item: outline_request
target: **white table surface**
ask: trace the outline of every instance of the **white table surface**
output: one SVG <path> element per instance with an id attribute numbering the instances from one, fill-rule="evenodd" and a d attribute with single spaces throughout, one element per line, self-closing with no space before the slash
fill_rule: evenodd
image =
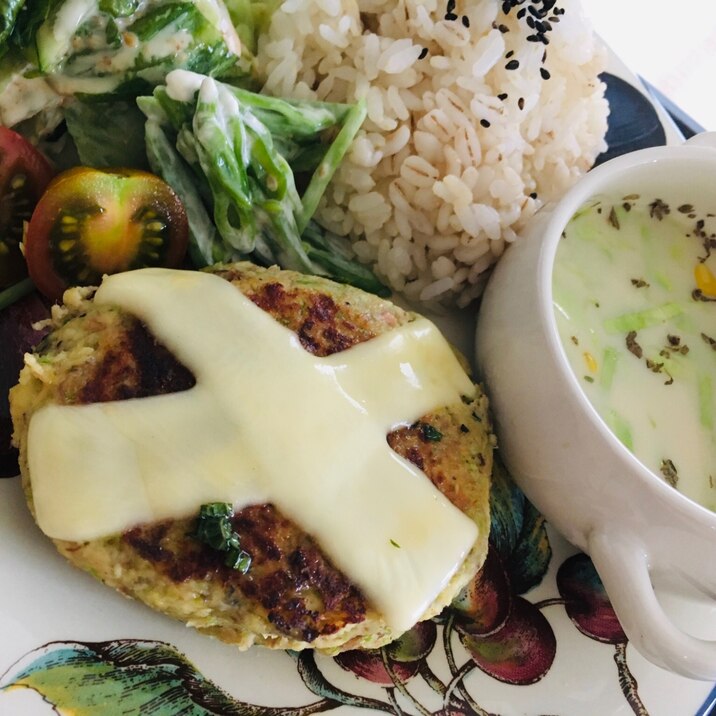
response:
<path id="1" fill-rule="evenodd" d="M 716 130 L 716 3 L 711 0 L 685 0 L 675 5 L 662 0 L 582 0 L 583 7 L 599 33 L 634 72 L 642 76 L 706 129 Z"/>

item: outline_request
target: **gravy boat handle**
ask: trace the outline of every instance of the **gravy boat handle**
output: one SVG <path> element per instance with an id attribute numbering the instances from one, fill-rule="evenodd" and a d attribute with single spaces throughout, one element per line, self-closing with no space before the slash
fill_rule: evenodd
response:
<path id="1" fill-rule="evenodd" d="M 690 678 L 711 681 L 716 680 L 716 641 L 706 641 L 688 634 L 675 625 L 658 602 L 650 577 L 648 554 L 640 540 L 613 528 L 609 529 L 600 528 L 588 536 L 588 551 L 607 592 L 613 608 L 629 640 L 649 659 L 665 668 Z"/>

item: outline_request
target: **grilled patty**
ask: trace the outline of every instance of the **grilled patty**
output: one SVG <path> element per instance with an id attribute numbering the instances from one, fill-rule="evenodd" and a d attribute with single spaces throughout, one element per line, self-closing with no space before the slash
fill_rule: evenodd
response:
<path id="1" fill-rule="evenodd" d="M 142 524 L 124 533 L 82 543 L 54 540 L 58 549 L 66 558 L 112 587 L 202 631 L 245 648 L 255 643 L 282 648 L 313 647 L 333 652 L 351 648 L 375 647 L 395 638 L 359 590 L 323 553 L 319 544 L 270 503 L 240 509 L 233 517 L 233 526 L 253 561 L 246 575 L 223 565 L 223 555 L 192 537 L 196 518 Z M 77 289 L 65 295 L 65 306 L 55 311 L 53 330 L 27 360 L 19 384 L 11 392 L 11 408 L 20 455 L 24 489 L 32 510 L 31 482 L 27 462 L 27 428 L 32 414 L 46 403 L 81 404 L 151 396 L 186 390 L 195 384 L 194 376 L 134 317 L 116 308 L 92 304 L 92 291 Z M 421 469 L 453 504 L 477 522 L 480 537 L 463 565 L 423 618 L 437 614 L 475 573 L 485 558 L 489 525 L 489 479 L 492 463 L 492 440 L 485 397 L 478 390 L 477 397 L 440 409 L 386 436 L 391 448 Z M 328 356 L 379 335 L 414 319 L 414 315 L 364 292 L 315 277 L 242 263 L 213 267 L 212 271 L 230 282 L 275 319 L 296 333 L 306 351 L 319 356 Z"/>

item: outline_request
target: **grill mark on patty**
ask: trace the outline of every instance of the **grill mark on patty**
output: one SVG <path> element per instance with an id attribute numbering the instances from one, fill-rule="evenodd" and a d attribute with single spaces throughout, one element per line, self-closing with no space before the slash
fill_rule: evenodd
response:
<path id="1" fill-rule="evenodd" d="M 192 537 L 193 520 L 171 520 L 137 527 L 124 533 L 121 539 L 157 570 L 176 584 L 192 579 L 203 580 L 224 591 L 228 602 L 237 592 L 266 610 L 266 618 L 280 631 L 293 638 L 309 642 L 320 636 L 330 635 L 348 624 L 365 620 L 367 606 L 361 592 L 327 559 L 314 541 L 270 504 L 244 508 L 234 516 L 235 529 L 241 535 L 242 545 L 252 556 L 252 568 L 246 576 L 225 566 L 222 554 L 202 544 Z M 195 385 L 195 377 L 149 331 L 139 320 L 128 317 L 117 330 L 72 402 L 89 403 L 155 396 L 186 390 Z M 364 330 L 356 332 L 352 322 L 339 316 L 340 308 L 330 296 L 317 292 L 289 289 L 277 282 L 267 282 L 244 292 L 253 302 L 296 333 L 305 349 L 318 356 L 326 356 L 374 336 L 375 332 Z M 228 281 L 236 277 L 223 275 Z"/>
<path id="2" fill-rule="evenodd" d="M 327 559 L 313 539 L 270 504 L 246 507 L 235 514 L 233 524 L 244 547 L 252 556 L 252 566 L 246 576 L 223 565 L 223 555 L 192 538 L 194 519 L 172 520 L 140 526 L 124 533 L 120 539 L 173 583 L 204 579 L 209 589 L 223 591 L 226 603 L 244 604 L 250 600 L 253 609 L 264 610 L 266 619 L 285 635 L 307 642 L 332 634 L 347 625 L 364 621 L 368 606 L 359 589 Z M 298 335 L 304 348 L 315 355 L 327 356 L 363 342 L 400 323 L 391 312 L 369 318 L 313 288 L 287 288 L 278 281 L 249 282 L 241 288 L 252 301 Z M 74 402 L 86 403 L 160 395 L 189 389 L 196 383 L 192 374 L 135 319 L 128 319 L 115 334 Z M 395 451 L 421 469 L 439 486 L 446 478 L 434 453 L 434 446 L 422 439 L 418 428 L 402 428 L 388 435 L 388 442 Z M 234 270 L 218 272 L 226 280 L 238 280 L 242 275 Z"/>
<path id="3" fill-rule="evenodd" d="M 246 575 L 225 566 L 222 554 L 202 544 L 190 536 L 194 528 L 194 520 L 169 521 L 135 528 L 123 534 L 123 539 L 158 570 L 176 583 L 191 579 L 209 581 L 219 584 L 229 603 L 237 591 L 263 607 L 267 619 L 284 633 L 294 638 L 309 642 L 320 636 L 330 635 L 348 624 L 363 621 L 366 613 L 365 601 L 359 590 L 324 556 L 315 541 L 298 528 L 271 504 L 249 506 L 237 512 L 232 522 L 241 539 L 242 547 L 252 555 L 252 567 Z"/>
<path id="4" fill-rule="evenodd" d="M 307 295 L 306 291 L 288 290 L 277 281 L 261 285 L 257 290 L 248 292 L 247 296 L 259 307 L 277 317 L 287 327 L 296 333 L 304 349 L 316 356 L 326 356 L 347 349 L 361 340 L 355 334 L 355 328 L 350 322 L 340 319 L 338 306 L 331 296 L 320 293 L 314 293 Z"/>
<path id="5" fill-rule="evenodd" d="M 325 357 L 346 349 L 375 336 L 376 332 L 364 327 L 358 327 L 346 309 L 350 306 L 340 306 L 330 295 L 316 291 L 311 291 L 304 288 L 288 288 L 278 281 L 260 282 L 242 290 L 244 294 L 258 306 L 270 314 L 283 325 L 295 332 L 305 350 L 316 356 Z M 241 280 L 243 274 L 235 269 L 223 269 L 216 273 L 229 281 Z M 390 327 L 395 323 L 389 321 L 384 326 Z"/>
<path id="6" fill-rule="evenodd" d="M 78 403 L 94 403 L 148 397 L 187 390 L 194 386 L 196 381 L 191 371 L 181 364 L 165 346 L 158 342 L 141 322 L 132 319 L 128 328 L 108 350 L 80 391 Z"/>

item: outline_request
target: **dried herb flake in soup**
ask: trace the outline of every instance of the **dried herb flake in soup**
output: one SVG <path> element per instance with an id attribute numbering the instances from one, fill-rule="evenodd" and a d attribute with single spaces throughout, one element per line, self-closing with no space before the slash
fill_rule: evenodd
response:
<path id="1" fill-rule="evenodd" d="M 716 460 L 716 392 L 714 385 L 716 338 L 712 330 L 716 322 L 716 197 L 713 206 L 698 206 L 695 201 L 674 203 L 674 210 L 665 198 L 635 194 L 595 197 L 584 205 L 570 221 L 559 244 L 554 264 L 553 287 L 555 314 L 564 350 L 586 396 L 615 436 L 659 478 L 706 507 L 716 511 L 716 490 L 713 477 Z M 584 355 L 601 356 L 584 376 Z"/>

